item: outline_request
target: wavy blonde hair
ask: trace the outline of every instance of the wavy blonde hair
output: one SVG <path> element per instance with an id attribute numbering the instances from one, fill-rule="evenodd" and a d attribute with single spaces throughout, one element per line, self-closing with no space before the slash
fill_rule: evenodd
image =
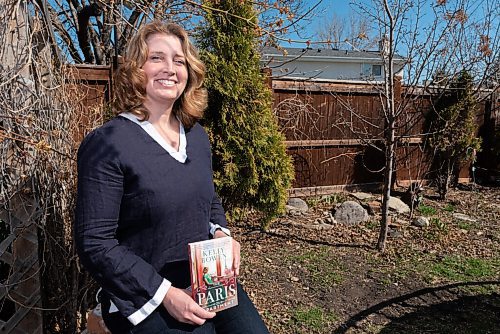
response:
<path id="1" fill-rule="evenodd" d="M 178 117 L 184 127 L 191 128 L 196 121 L 202 117 L 207 104 L 207 94 L 206 89 L 202 87 L 205 74 L 205 67 L 199 58 L 197 50 L 190 42 L 186 31 L 180 26 L 174 23 L 165 23 L 155 20 L 141 27 L 130 41 L 128 45 L 124 62 L 119 67 L 115 75 L 114 97 L 114 110 L 116 114 L 127 111 L 139 116 L 141 120 L 148 120 L 149 112 L 143 104 L 146 98 L 146 87 L 147 79 L 142 67 L 146 62 L 148 55 L 147 39 L 154 34 L 165 34 L 179 37 L 185 57 L 188 74 L 188 81 L 182 94 L 175 102 L 173 108 L 174 115 Z"/>

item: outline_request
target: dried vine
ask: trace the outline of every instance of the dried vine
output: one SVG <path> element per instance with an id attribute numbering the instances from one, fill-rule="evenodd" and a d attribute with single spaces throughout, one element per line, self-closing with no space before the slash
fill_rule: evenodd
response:
<path id="1" fill-rule="evenodd" d="M 37 225 L 44 332 L 78 332 L 82 317 L 92 297 L 87 293 L 91 286 L 91 281 L 79 268 L 72 242 L 72 226 L 76 187 L 76 153 L 79 141 L 83 134 L 101 122 L 101 112 L 84 112 L 84 93 L 75 83 L 71 68 L 57 66 L 53 60 L 55 56 L 50 47 L 50 34 L 36 6 L 29 3 L 19 4 L 13 1 L 1 9 L 8 18 L 5 29 L 0 29 L 0 166 L 2 177 L 0 181 L 0 210 L 14 210 L 9 202 L 20 191 L 29 192 L 30 197 L 36 199 L 40 214 L 35 221 Z M 27 189 L 24 185 L 28 179 L 33 186 Z M 10 227 L 1 222 L 8 232 Z"/>

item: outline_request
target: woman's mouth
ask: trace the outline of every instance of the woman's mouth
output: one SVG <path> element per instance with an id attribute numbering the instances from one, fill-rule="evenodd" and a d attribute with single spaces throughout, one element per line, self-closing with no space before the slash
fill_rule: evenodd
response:
<path id="1" fill-rule="evenodd" d="M 158 80 L 156 81 L 159 82 L 162 86 L 169 87 L 173 86 L 177 83 L 175 81 L 171 80 L 163 79 Z"/>

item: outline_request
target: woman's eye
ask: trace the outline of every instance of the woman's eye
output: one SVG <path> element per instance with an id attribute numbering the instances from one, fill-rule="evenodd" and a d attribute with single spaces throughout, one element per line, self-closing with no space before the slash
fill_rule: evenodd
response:
<path id="1" fill-rule="evenodd" d="M 154 55 L 149 58 L 153 61 L 160 61 L 162 58 L 160 56 Z"/>
<path id="2" fill-rule="evenodd" d="M 179 59 L 175 60 L 175 63 L 182 65 L 186 64 L 184 63 L 186 62 L 182 59 Z"/>

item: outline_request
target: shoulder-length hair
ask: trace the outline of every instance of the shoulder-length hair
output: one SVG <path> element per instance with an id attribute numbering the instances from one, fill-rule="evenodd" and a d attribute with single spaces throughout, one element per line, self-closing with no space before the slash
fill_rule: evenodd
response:
<path id="1" fill-rule="evenodd" d="M 202 117 L 207 104 L 207 91 L 202 87 L 205 74 L 205 67 L 199 58 L 197 50 L 190 42 L 186 31 L 180 26 L 174 23 L 165 23 L 156 20 L 141 27 L 130 41 L 128 45 L 124 62 L 119 67 L 115 75 L 114 97 L 114 110 L 116 114 L 127 111 L 137 115 L 142 120 L 148 120 L 149 112 L 143 104 L 146 98 L 146 87 L 147 79 L 142 67 L 146 62 L 148 55 L 147 39 L 154 34 L 164 34 L 176 36 L 180 40 L 185 57 L 188 74 L 188 81 L 182 94 L 175 102 L 172 110 L 182 123 L 184 127 L 191 128 L 196 121 Z"/>

